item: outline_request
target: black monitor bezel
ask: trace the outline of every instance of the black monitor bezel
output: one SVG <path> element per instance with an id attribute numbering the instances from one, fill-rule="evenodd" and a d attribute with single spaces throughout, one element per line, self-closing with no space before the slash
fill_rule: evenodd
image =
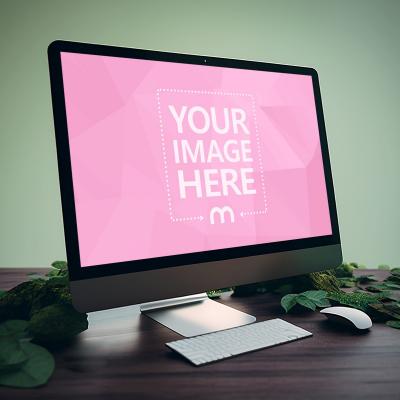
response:
<path id="1" fill-rule="evenodd" d="M 237 258 L 323 246 L 340 244 L 340 238 L 329 154 L 317 71 L 314 68 L 212 57 L 145 50 L 56 40 L 48 46 L 48 53 L 57 153 L 66 248 L 70 276 L 70 280 L 77 280 L 143 271 Z M 115 57 L 141 59 L 221 67 L 308 75 L 312 77 L 324 170 L 332 230 L 332 235 L 291 240 L 200 252 L 98 265 L 85 267 L 81 267 L 72 178 L 70 152 L 68 138 L 67 123 L 60 52 L 77 53 Z"/>

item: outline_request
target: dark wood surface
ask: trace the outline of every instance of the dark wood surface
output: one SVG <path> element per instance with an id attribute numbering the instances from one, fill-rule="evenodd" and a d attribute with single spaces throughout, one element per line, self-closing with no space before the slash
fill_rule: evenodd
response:
<path id="1" fill-rule="evenodd" d="M 325 317 L 317 312 L 308 312 L 285 315 L 279 305 L 279 296 L 264 294 L 243 298 L 224 296 L 220 302 L 256 316 L 258 321 L 279 317 L 313 332 L 314 336 L 303 340 L 243 355 L 201 367 L 194 367 L 164 346 L 166 342 L 179 339 L 179 335 L 141 315 L 135 306 L 89 314 L 90 328 L 80 335 L 72 345 L 55 353 L 56 371 L 46 386 L 36 389 L 23 390 L 0 387 L 0 399 L 117 399 L 121 398 L 134 399 L 286 399 L 400 399 L 400 331 L 376 323 L 368 333 L 359 333 L 349 330 L 338 329 L 326 322 Z M 0 288 L 8 289 L 26 279 L 27 269 L 1 269 L 0 274 Z"/>

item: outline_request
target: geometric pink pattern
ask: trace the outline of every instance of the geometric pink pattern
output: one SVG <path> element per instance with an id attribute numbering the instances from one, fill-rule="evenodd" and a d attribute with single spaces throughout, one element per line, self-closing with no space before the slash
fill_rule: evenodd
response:
<path id="1" fill-rule="evenodd" d="M 332 234 L 331 228 L 311 76 L 129 59 L 68 53 L 61 53 L 81 263 L 86 266 L 202 251 Z M 182 182 L 196 181 L 197 187 L 189 185 L 182 191 Z M 215 206 L 224 211 L 224 221 Z"/>

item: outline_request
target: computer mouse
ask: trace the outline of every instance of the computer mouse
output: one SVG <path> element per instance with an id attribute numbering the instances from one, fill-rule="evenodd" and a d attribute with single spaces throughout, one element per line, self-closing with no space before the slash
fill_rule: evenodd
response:
<path id="1" fill-rule="evenodd" d="M 360 330 L 368 329 L 372 327 L 372 322 L 369 316 L 364 312 L 360 310 L 348 307 L 334 306 L 335 307 L 330 307 L 320 310 L 320 313 L 324 314 L 330 321 L 339 323 L 340 324 L 354 327 Z"/>

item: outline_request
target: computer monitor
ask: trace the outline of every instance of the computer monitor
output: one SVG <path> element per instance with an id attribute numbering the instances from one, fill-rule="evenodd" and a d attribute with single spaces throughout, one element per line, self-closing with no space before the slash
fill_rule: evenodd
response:
<path id="1" fill-rule="evenodd" d="M 234 286 L 317 271 L 340 264 L 342 257 L 334 194 L 317 72 L 312 68 L 60 41 L 55 41 L 49 47 L 48 52 L 66 247 L 73 303 L 78 310 L 90 311 L 192 295 L 212 289 Z M 207 303 L 208 310 L 188 312 L 190 308 L 176 318 L 190 319 L 213 314 L 203 295 L 142 306 L 144 312 L 192 301 L 195 307 Z M 242 314 L 237 322 L 234 317 L 227 324 L 211 322 L 206 331 L 254 321 L 252 317 Z M 223 320 L 229 313 L 226 306 L 221 318 L 214 315 L 213 320 Z M 168 325 L 161 314 L 154 318 Z M 203 326 L 203 322 L 194 321 L 192 325 Z"/>

